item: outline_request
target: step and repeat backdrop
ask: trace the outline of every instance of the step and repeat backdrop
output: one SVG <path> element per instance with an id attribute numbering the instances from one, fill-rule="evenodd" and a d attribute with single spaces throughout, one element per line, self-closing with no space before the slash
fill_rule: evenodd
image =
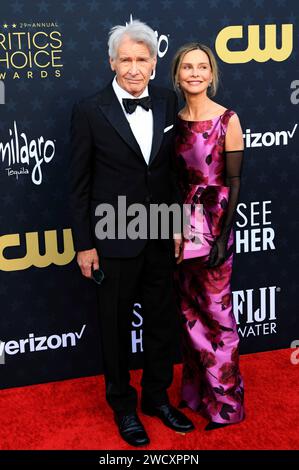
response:
<path id="1" fill-rule="evenodd" d="M 69 133 L 71 110 L 74 102 L 102 88 L 112 77 L 107 55 L 107 35 L 112 26 L 139 19 L 149 24 L 156 32 L 159 45 L 158 63 L 154 82 L 171 88 L 170 65 L 176 49 L 186 42 L 197 41 L 207 44 L 214 50 L 221 70 L 221 85 L 216 101 L 238 112 L 243 128 L 246 147 L 241 196 L 236 219 L 236 251 L 233 281 L 233 304 L 241 341 L 241 353 L 250 353 L 288 347 L 299 338 L 298 317 L 298 241 L 299 237 L 298 214 L 299 148 L 298 110 L 299 94 L 298 42 L 299 2 L 284 0 L 211 0 L 113 1 L 1 0 L 0 9 L 0 315 L 0 386 L 4 388 L 96 374 L 102 371 L 95 284 L 81 276 L 75 260 L 68 204 Z M 142 359 L 142 305 L 136 300 L 132 316 L 132 367 L 140 366 Z"/>

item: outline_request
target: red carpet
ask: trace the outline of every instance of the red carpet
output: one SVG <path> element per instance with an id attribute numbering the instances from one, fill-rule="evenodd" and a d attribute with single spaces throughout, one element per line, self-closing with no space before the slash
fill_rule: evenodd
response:
<path id="1" fill-rule="evenodd" d="M 127 450 L 132 448 L 126 445 L 119 436 L 113 422 L 112 413 L 106 404 L 104 398 L 103 378 L 98 376 L 6 390 L 0 392 L 0 414 L 1 418 L 0 437 L 0 450 L 21 449 L 25 450 L 66 449 L 92 449 L 96 450 L 107 449 Z M 156 419 L 140 415 L 151 439 L 151 444 L 146 449 L 174 450 L 205 449 L 299 449 L 299 430 L 298 381 L 299 365 L 292 365 L 290 361 L 290 349 L 241 356 L 241 367 L 245 382 L 245 391 L 246 419 L 243 423 L 208 432 L 204 432 L 205 420 L 189 410 L 185 412 L 195 423 L 196 431 L 186 435 L 181 435 L 167 429 Z M 174 383 L 170 390 L 170 396 L 174 405 L 178 403 L 181 366 L 176 366 Z M 133 382 L 136 386 L 140 379 L 140 370 L 132 373 Z"/>

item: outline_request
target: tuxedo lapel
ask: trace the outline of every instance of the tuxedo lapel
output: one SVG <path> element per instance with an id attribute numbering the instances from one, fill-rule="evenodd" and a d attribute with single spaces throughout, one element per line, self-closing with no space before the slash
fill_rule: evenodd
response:
<path id="1" fill-rule="evenodd" d="M 153 133 L 153 138 L 151 152 L 149 162 L 150 165 L 156 156 L 160 148 L 163 137 L 164 128 L 166 112 L 166 100 L 158 96 L 155 92 L 154 88 L 149 87 L 149 91 L 151 98 L 152 102 L 153 122 L 154 126 Z"/>
<path id="2" fill-rule="evenodd" d="M 125 116 L 122 108 L 114 92 L 111 84 L 105 88 L 101 94 L 99 102 L 99 106 L 101 110 L 110 123 L 116 130 L 122 138 L 141 159 L 145 163 L 141 150 L 136 140 L 129 124 Z"/>
<path id="3" fill-rule="evenodd" d="M 125 116 L 122 108 L 113 90 L 111 82 L 100 94 L 99 107 L 109 122 L 116 130 L 122 138 L 142 160 L 146 164 L 140 148 L 136 140 L 129 124 Z M 153 123 L 153 138 L 149 164 L 152 163 L 160 148 L 163 136 L 166 112 L 166 100 L 158 95 L 154 87 L 149 87 L 149 93 L 152 101 Z"/>

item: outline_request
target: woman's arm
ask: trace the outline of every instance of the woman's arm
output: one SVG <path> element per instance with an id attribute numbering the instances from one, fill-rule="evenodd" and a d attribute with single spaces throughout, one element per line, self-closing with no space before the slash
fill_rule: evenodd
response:
<path id="1" fill-rule="evenodd" d="M 225 183 L 230 189 L 227 207 L 222 221 L 220 234 L 215 241 L 210 253 L 208 263 L 208 267 L 216 267 L 222 264 L 230 254 L 227 249 L 227 245 L 234 220 L 235 213 L 239 198 L 243 157 L 244 150 L 243 133 L 238 116 L 235 114 L 231 116 L 228 124 L 225 142 Z"/>

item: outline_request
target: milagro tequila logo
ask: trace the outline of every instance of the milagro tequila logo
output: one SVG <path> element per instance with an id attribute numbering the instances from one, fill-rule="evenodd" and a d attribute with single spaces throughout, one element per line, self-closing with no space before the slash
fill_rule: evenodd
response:
<path id="1" fill-rule="evenodd" d="M 0 141 L 0 161 L 4 166 L 8 176 L 14 176 L 17 180 L 20 175 L 26 175 L 31 174 L 31 180 L 36 185 L 41 185 L 43 176 L 42 171 L 42 165 L 45 163 L 50 163 L 54 157 L 56 149 L 55 146 L 55 141 L 48 140 L 41 136 L 36 139 L 29 140 L 25 133 L 19 131 L 16 121 L 13 124 L 13 129 L 9 129 L 9 140 L 5 142 Z"/>

